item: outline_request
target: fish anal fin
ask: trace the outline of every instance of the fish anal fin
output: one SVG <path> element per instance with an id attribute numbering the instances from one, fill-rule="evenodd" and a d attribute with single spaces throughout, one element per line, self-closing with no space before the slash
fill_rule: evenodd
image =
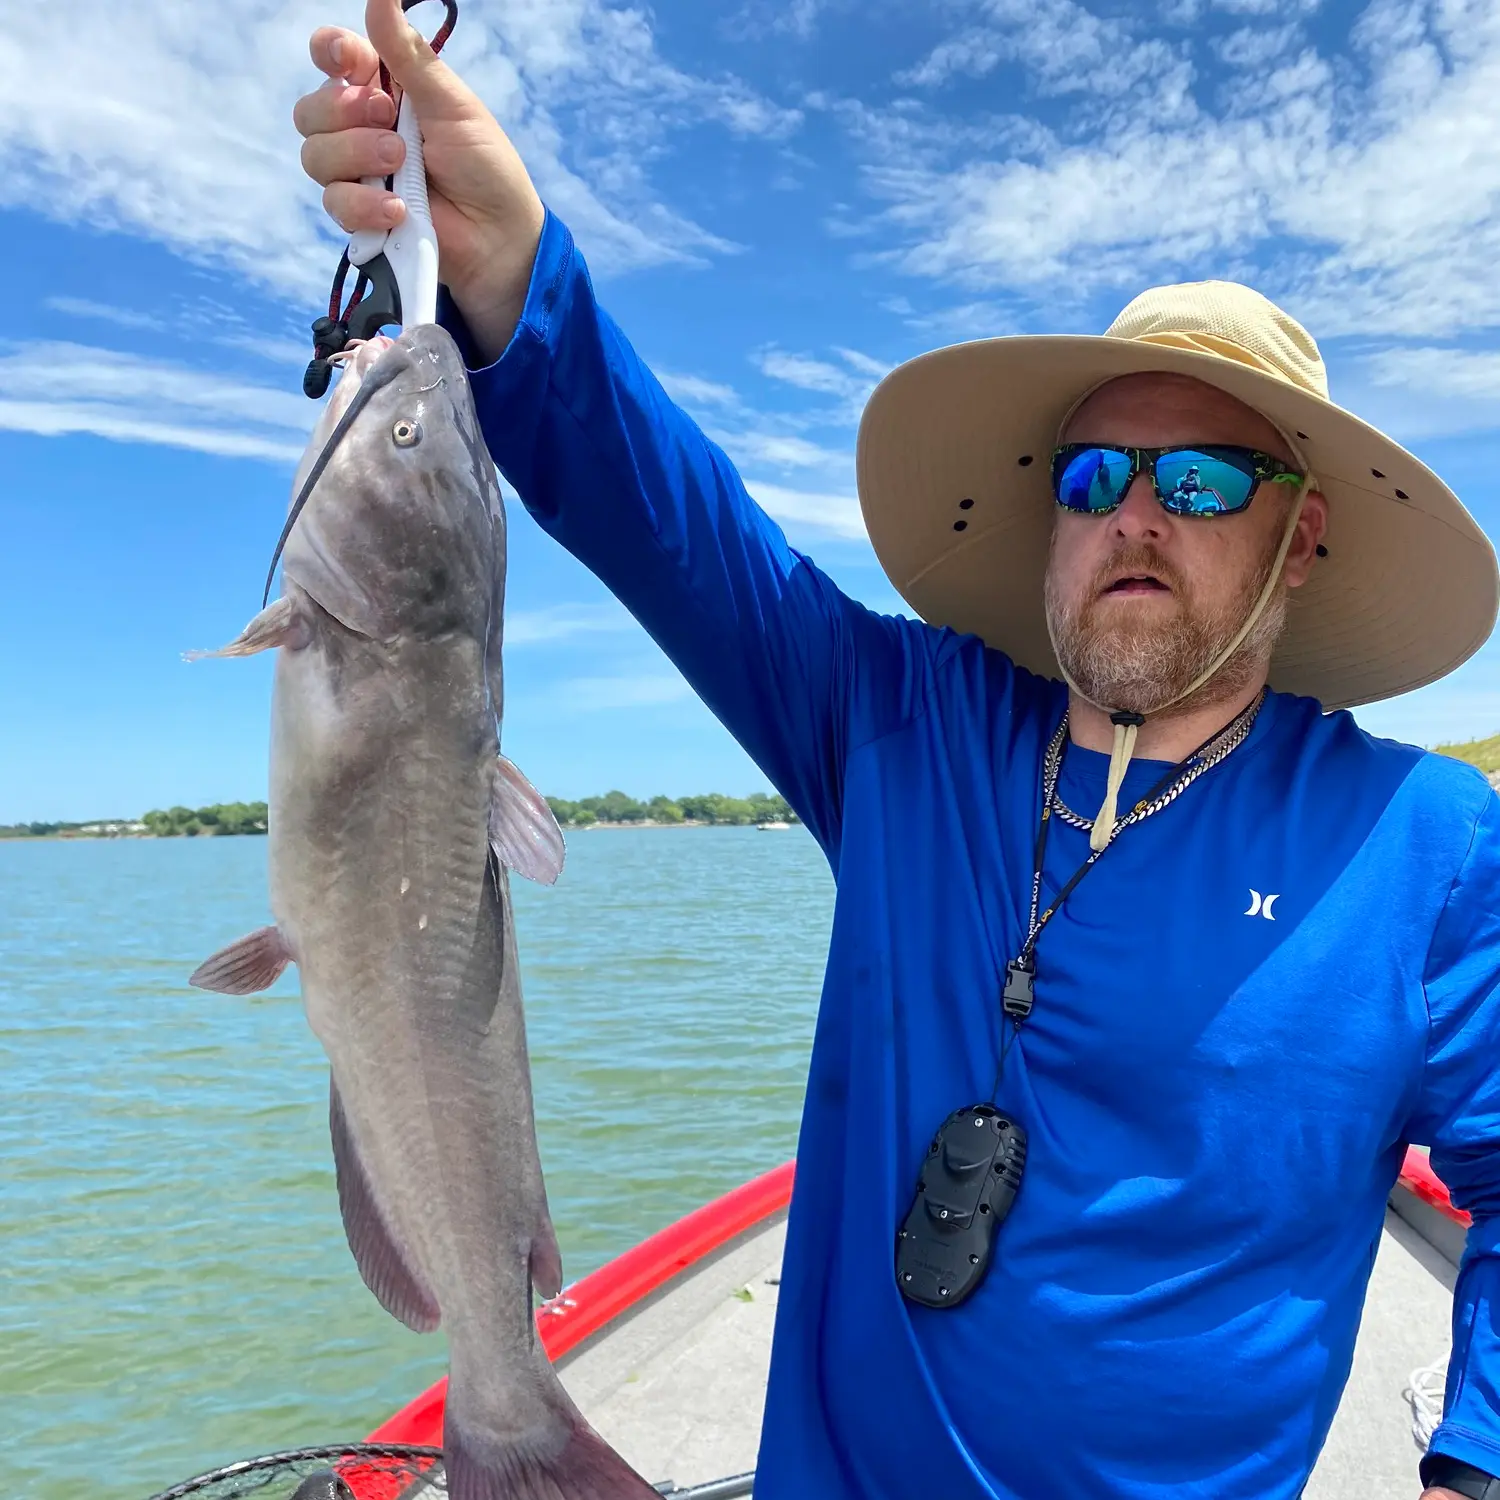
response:
<path id="1" fill-rule="evenodd" d="M 563 1283 L 563 1275 L 561 1255 L 555 1231 L 549 1219 L 545 1219 L 541 1228 L 531 1241 L 529 1256 L 529 1269 L 533 1287 L 543 1300 L 549 1300 L 560 1293 Z"/>
<path id="2" fill-rule="evenodd" d="M 330 1125 L 339 1202 L 348 1242 L 364 1282 L 384 1308 L 413 1331 L 425 1333 L 436 1329 L 440 1321 L 439 1305 L 411 1265 L 409 1255 L 401 1250 L 379 1206 L 357 1150 L 335 1081 L 330 1080 Z"/>
<path id="3" fill-rule="evenodd" d="M 660 1500 L 660 1492 L 646 1482 L 572 1409 L 557 1412 L 558 1420 L 571 1424 L 561 1447 L 535 1439 L 529 1444 L 522 1440 L 493 1438 L 487 1441 L 455 1412 L 451 1397 L 444 1418 L 444 1460 L 449 1500 Z"/>
<path id="4" fill-rule="evenodd" d="M 184 660 L 195 661 L 208 658 L 246 656 L 283 646 L 296 649 L 306 645 L 309 637 L 306 623 L 298 613 L 293 599 L 286 594 L 272 602 L 255 617 L 234 640 L 219 649 L 209 651 L 197 650 L 184 653 Z"/>
<path id="5" fill-rule="evenodd" d="M 224 994 L 249 995 L 269 989 L 294 958 L 278 927 L 267 926 L 250 933 L 215 953 L 198 966 L 189 977 L 189 983 L 195 987 Z"/>
<path id="6" fill-rule="evenodd" d="M 544 884 L 554 884 L 562 870 L 565 854 L 563 835 L 545 799 L 510 760 L 497 755 L 489 818 L 489 835 L 493 851 L 501 863 L 522 877 Z"/>

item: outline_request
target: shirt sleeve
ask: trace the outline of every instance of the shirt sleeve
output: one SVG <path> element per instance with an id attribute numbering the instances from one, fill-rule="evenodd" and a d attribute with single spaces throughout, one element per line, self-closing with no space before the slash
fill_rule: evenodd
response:
<path id="1" fill-rule="evenodd" d="M 1454 1293 L 1453 1348 L 1447 1380 L 1444 1418 L 1429 1447 L 1500 1476 L 1500 799 L 1486 792 L 1464 860 L 1432 937 L 1424 982 L 1430 1020 L 1428 1057 L 1420 1109 L 1412 1133 L 1430 1143 L 1432 1165 L 1449 1189 L 1454 1203 L 1473 1217 Z"/>
<path id="2" fill-rule="evenodd" d="M 500 360 L 476 370 L 471 341 L 452 302 L 444 298 L 439 315 L 464 352 L 482 430 L 495 463 L 539 524 L 601 579 L 635 616 L 802 818 L 835 863 L 842 818 L 844 764 L 854 745 L 892 730 L 918 711 L 930 653 L 943 634 L 899 617 L 878 616 L 841 593 L 752 501 L 729 459 L 668 396 L 596 300 L 586 267 L 565 225 L 548 212 L 521 321 Z"/>

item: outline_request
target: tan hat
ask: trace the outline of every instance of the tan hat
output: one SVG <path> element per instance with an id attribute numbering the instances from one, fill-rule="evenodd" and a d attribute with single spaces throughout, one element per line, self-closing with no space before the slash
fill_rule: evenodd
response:
<path id="1" fill-rule="evenodd" d="M 1060 676 L 1043 612 L 1043 583 L 1053 519 L 1050 465 L 1062 421 L 1085 392 L 1115 376 L 1151 370 L 1184 373 L 1224 390 L 1263 414 L 1297 444 L 1330 506 L 1325 556 L 1290 597 L 1287 626 L 1270 668 L 1273 688 L 1317 698 L 1329 709 L 1377 701 L 1430 683 L 1456 668 L 1484 643 L 1495 624 L 1500 587 L 1494 548 L 1462 504 L 1434 473 L 1400 446 L 1329 400 L 1325 370 L 1315 342 L 1300 325 L 1261 295 L 1236 283 L 1204 282 L 1152 289 L 1129 303 L 1104 336 L 1016 336 L 953 345 L 916 358 L 893 370 L 874 391 L 862 416 L 857 445 L 858 490 L 869 535 L 889 579 L 923 619 L 979 636 L 1032 672 Z"/>

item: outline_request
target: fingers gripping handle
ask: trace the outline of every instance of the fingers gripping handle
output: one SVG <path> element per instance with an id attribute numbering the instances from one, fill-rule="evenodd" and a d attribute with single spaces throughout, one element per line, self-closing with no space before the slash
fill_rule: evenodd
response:
<path id="1" fill-rule="evenodd" d="M 350 264 L 361 267 L 383 252 L 393 273 L 400 294 L 402 327 L 409 328 L 435 321 L 438 280 L 438 246 L 430 210 L 421 131 L 409 95 L 402 94 L 396 128 L 406 147 L 406 155 L 392 182 L 392 189 L 407 207 L 403 222 L 390 231 L 359 230 L 350 237 L 348 253 Z M 385 180 L 377 177 L 364 179 L 367 185 L 382 187 Z"/>

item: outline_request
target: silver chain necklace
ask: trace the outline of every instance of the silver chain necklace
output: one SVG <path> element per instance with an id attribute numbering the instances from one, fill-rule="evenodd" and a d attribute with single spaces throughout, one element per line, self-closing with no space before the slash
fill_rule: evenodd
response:
<path id="1" fill-rule="evenodd" d="M 1150 816 L 1170 805 L 1195 780 L 1227 757 L 1247 738 L 1265 701 L 1267 690 L 1263 688 L 1254 700 L 1206 747 L 1185 774 L 1154 799 L 1138 804 L 1116 824 L 1116 836 L 1125 828 Z M 1066 712 L 1049 745 L 1044 762 L 1044 787 L 1050 789 L 1050 807 L 1063 823 L 1085 832 L 1092 831 L 1094 821 L 1075 812 L 1063 802 L 1057 790 L 1063 745 L 1067 735 L 1069 718 Z"/>

